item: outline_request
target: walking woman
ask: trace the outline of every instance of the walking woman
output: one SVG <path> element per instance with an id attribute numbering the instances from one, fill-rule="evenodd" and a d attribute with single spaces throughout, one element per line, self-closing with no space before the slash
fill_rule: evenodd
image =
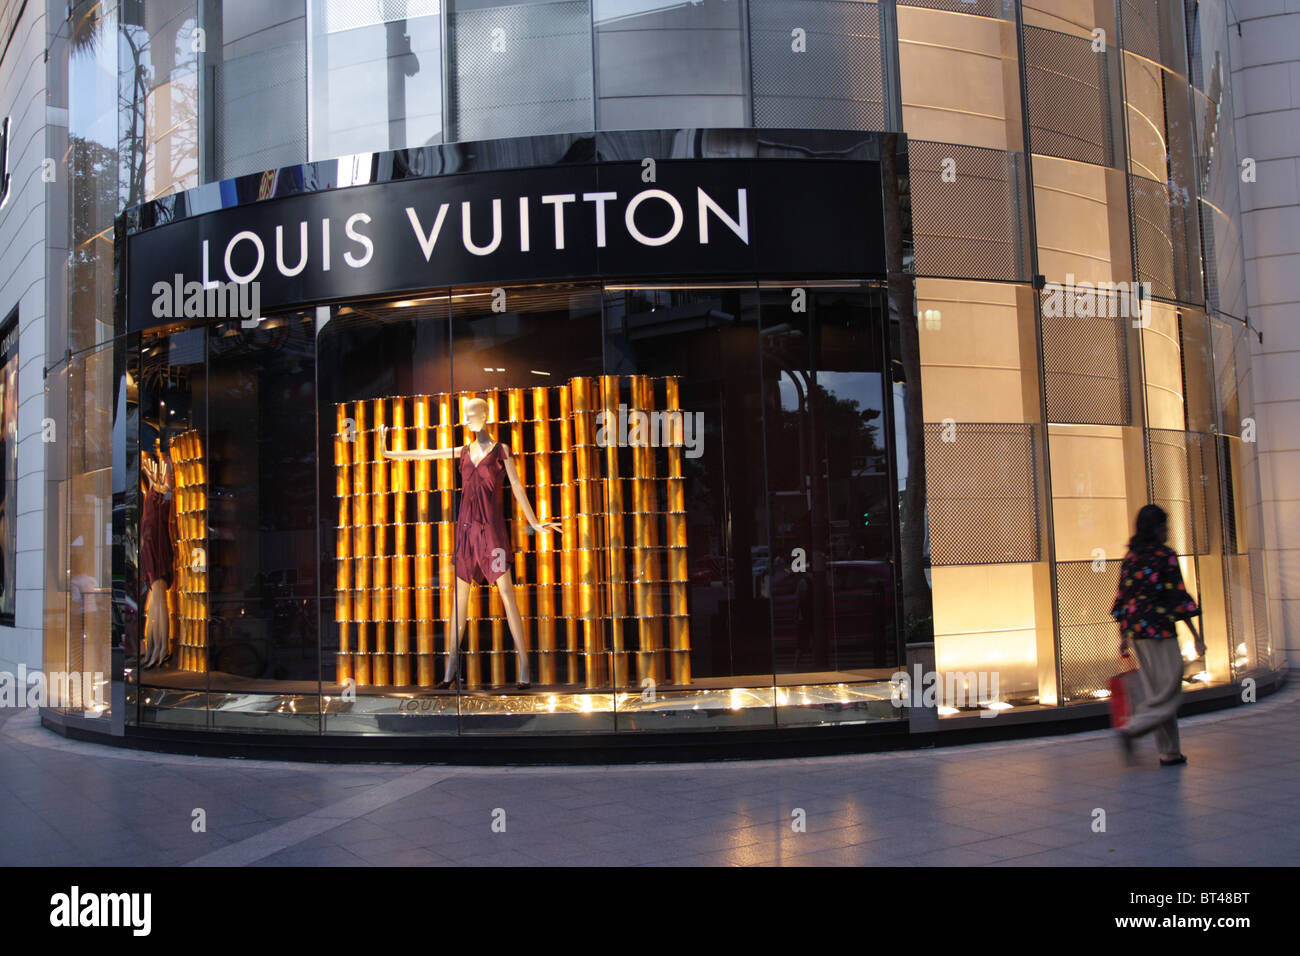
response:
<path id="1" fill-rule="evenodd" d="M 1138 510 L 1136 528 L 1120 570 L 1120 582 L 1111 613 L 1121 629 L 1121 651 L 1127 656 L 1127 646 L 1137 654 L 1145 698 L 1118 732 L 1126 755 L 1131 759 L 1134 739 L 1155 730 L 1162 767 L 1187 763 L 1181 751 L 1176 715 L 1181 701 L 1184 663 L 1176 633 L 1176 621 L 1183 620 L 1194 635 L 1198 657 L 1205 654 L 1205 644 L 1190 618 L 1201 614 L 1197 603 L 1186 591 L 1175 552 L 1166 545 L 1167 517 L 1164 510 L 1150 503 Z"/>

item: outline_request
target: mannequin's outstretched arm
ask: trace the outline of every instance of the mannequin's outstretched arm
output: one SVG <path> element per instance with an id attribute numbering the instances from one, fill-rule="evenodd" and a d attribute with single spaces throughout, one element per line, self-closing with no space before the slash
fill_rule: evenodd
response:
<path id="1" fill-rule="evenodd" d="M 437 459 L 450 458 L 459 454 L 462 446 L 457 446 L 447 449 L 419 449 L 398 451 L 389 449 L 387 445 L 388 426 L 381 426 L 381 452 L 384 458 L 401 460 L 408 459 Z"/>
<path id="2" fill-rule="evenodd" d="M 538 533 L 550 531 L 561 532 L 560 522 L 554 520 L 543 523 L 538 520 L 532 508 L 518 475 L 513 458 L 507 458 L 505 462 L 505 469 L 510 481 L 514 496 L 533 530 Z"/>

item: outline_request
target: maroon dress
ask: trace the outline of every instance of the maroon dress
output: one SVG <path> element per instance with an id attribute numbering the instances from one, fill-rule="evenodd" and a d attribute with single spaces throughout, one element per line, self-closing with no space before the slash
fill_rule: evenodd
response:
<path id="1" fill-rule="evenodd" d="M 153 581 L 161 579 L 169 589 L 173 585 L 174 547 L 171 530 L 171 498 L 159 491 L 150 489 L 144 499 L 140 534 L 141 574 L 145 591 L 149 589 Z"/>
<path id="2" fill-rule="evenodd" d="M 505 571 L 513 569 L 514 558 L 507 531 L 503 509 L 503 489 L 505 482 L 505 464 L 510 458 L 509 448 L 499 441 L 475 466 L 470 457 L 468 445 L 463 446 L 459 462 L 461 477 L 461 499 L 455 536 L 454 569 L 458 579 L 471 583 L 494 583 Z"/>

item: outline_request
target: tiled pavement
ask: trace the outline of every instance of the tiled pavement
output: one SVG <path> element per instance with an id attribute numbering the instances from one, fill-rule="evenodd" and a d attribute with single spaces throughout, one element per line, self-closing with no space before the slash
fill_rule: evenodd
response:
<path id="1" fill-rule="evenodd" d="M 1290 688 L 1252 705 L 1181 721 L 1188 767 L 1159 768 L 1148 737 L 1137 768 L 1124 768 L 1109 732 L 897 753 L 755 762 L 567 768 L 462 768 L 385 765 L 318 765 L 154 755 L 71 741 L 40 728 L 34 711 L 20 710 L 0 714 L 0 864 L 7 865 L 650 865 L 1300 865 L 1300 687 Z M 206 811 L 206 832 L 192 832 L 194 809 Z M 1094 810 L 1105 810 L 1105 832 L 1093 832 Z M 803 810 L 804 833 L 792 827 L 797 810 Z M 505 833 L 492 827 L 504 811 Z"/>

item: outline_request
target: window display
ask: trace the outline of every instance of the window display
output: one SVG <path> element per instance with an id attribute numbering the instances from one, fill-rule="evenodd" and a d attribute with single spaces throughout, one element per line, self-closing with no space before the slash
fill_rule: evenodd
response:
<path id="1" fill-rule="evenodd" d="M 138 518 L 142 720 L 187 724 L 186 710 L 203 709 L 207 725 L 347 733 L 468 733 L 688 729 L 894 717 L 888 681 L 900 660 L 894 594 L 891 408 L 887 397 L 882 291 L 867 284 L 811 286 L 799 310 L 787 288 L 735 282 L 712 286 L 579 283 L 445 291 L 415 300 L 360 302 L 144 335 L 140 353 Z"/>
<path id="2" fill-rule="evenodd" d="M 339 405 L 335 440 L 339 517 L 336 611 L 340 629 L 339 675 L 362 684 L 433 684 L 431 637 L 436 625 L 459 636 L 458 647 L 468 655 L 467 685 L 504 685 L 502 612 L 515 646 L 517 684 L 529 685 L 534 641 L 542 684 L 578 684 L 591 688 L 648 679 L 658 683 L 690 683 L 686 521 L 681 463 L 684 433 L 676 379 L 607 376 L 574 379 L 562 386 L 390 399 Z M 518 508 L 510 531 L 506 526 L 501 491 L 508 476 Z M 440 688 L 446 689 L 461 673 L 449 645 Z M 452 519 L 453 462 L 461 477 L 459 513 Z M 627 419 L 661 424 L 658 434 L 627 430 Z M 486 616 L 471 584 L 492 584 Z M 632 467 L 620 476 L 619 441 L 631 447 Z M 456 446 L 454 421 L 467 428 L 474 441 Z M 667 472 L 659 477 L 653 447 L 665 447 Z M 410 622 L 413 611 L 416 630 L 415 667 L 410 666 Z M 485 616 L 491 629 L 491 647 L 485 646 Z M 431 425 L 430 409 L 438 409 L 438 425 Z"/>

